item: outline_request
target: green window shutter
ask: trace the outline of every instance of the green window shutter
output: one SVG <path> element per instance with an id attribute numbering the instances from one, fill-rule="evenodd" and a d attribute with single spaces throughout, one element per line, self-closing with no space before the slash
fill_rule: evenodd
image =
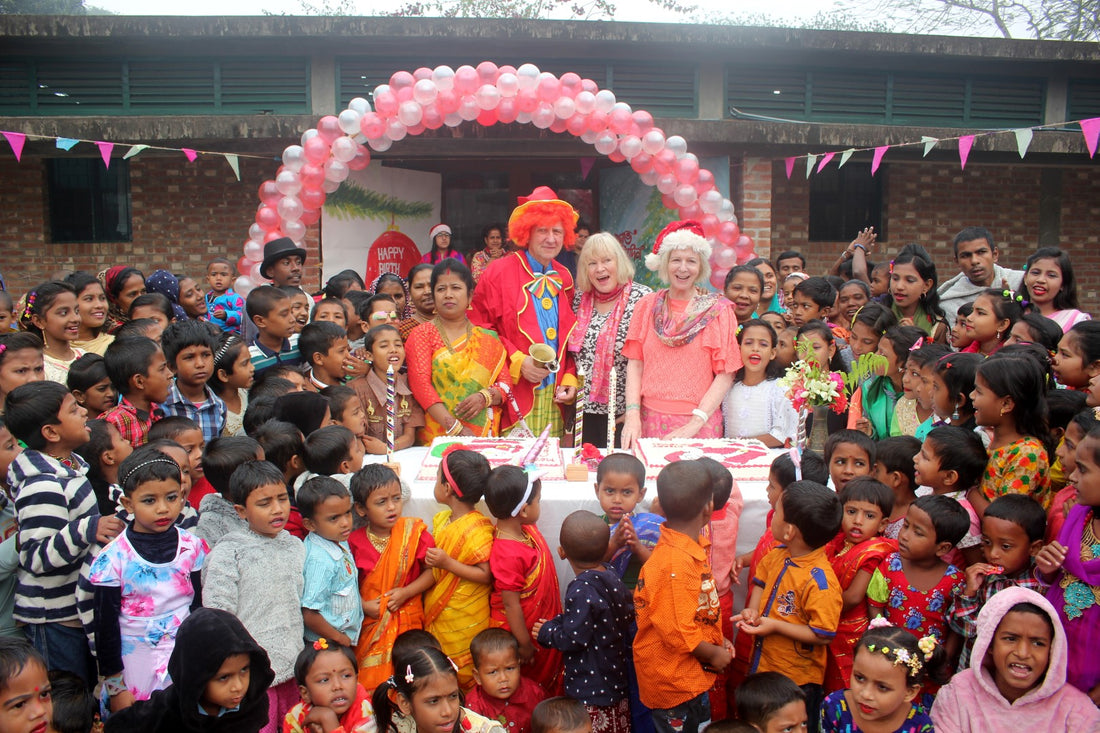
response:
<path id="1" fill-rule="evenodd" d="M 985 126 L 992 127 L 1025 126 L 1042 124 L 1045 102 L 1045 79 L 1021 77 L 972 77 L 969 112 L 967 122 L 970 126 L 981 127 Z"/>
<path id="2" fill-rule="evenodd" d="M 892 113 L 891 124 L 905 125 L 957 126 L 964 118 L 966 91 L 966 79 L 961 77 L 895 74 L 893 80 Z"/>
<path id="3" fill-rule="evenodd" d="M 125 84 L 122 61 L 117 60 L 82 59 L 74 60 L 41 61 L 37 63 L 36 93 L 37 115 L 83 115 L 107 112 L 117 113 L 125 108 Z"/>
<path id="4" fill-rule="evenodd" d="M 310 110 L 310 92 L 311 84 L 309 63 L 306 57 L 286 58 L 259 58 L 223 59 L 220 63 L 220 112 L 232 114 L 257 114 L 264 113 L 287 114 L 307 114 Z"/>
<path id="5" fill-rule="evenodd" d="M 1100 80 L 1094 79 L 1078 79 L 1069 79 L 1068 86 L 1068 101 L 1067 120 L 1072 121 L 1100 117 Z"/>
<path id="6" fill-rule="evenodd" d="M 129 64 L 130 111 L 135 114 L 149 114 L 184 109 L 194 112 L 215 112 L 215 64 L 211 61 L 176 59 L 133 59 Z"/>
<path id="7" fill-rule="evenodd" d="M 739 66 L 727 67 L 727 115 L 733 116 L 728 107 L 735 107 L 745 113 L 788 119 L 807 119 L 806 99 L 807 77 L 805 72 L 796 70 L 770 69 L 758 70 Z"/>
<path id="8" fill-rule="evenodd" d="M 853 121 L 882 124 L 886 122 L 887 112 L 887 77 L 886 73 L 834 71 L 815 72 L 810 74 L 810 111 L 813 119 L 825 121 Z"/>
<path id="9" fill-rule="evenodd" d="M 660 117 L 693 118 L 697 116 L 697 69 L 693 64 L 617 64 L 613 65 L 609 87 L 618 100 L 630 104 L 633 109 L 642 109 Z"/>
<path id="10" fill-rule="evenodd" d="M 9 59 L 0 59 L 0 114 L 16 116 L 31 113 L 34 96 L 34 76 L 31 64 Z"/>

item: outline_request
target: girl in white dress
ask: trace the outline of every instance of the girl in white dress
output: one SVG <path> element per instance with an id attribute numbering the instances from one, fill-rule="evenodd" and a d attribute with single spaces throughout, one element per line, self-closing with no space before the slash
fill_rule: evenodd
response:
<path id="1" fill-rule="evenodd" d="M 777 334 L 770 324 L 755 318 L 739 326 L 737 337 L 744 367 L 736 373 L 734 385 L 723 400 L 724 434 L 726 438 L 753 438 L 770 447 L 784 447 L 794 439 L 797 428 L 797 414 L 778 382 L 782 370 L 776 361 Z"/>

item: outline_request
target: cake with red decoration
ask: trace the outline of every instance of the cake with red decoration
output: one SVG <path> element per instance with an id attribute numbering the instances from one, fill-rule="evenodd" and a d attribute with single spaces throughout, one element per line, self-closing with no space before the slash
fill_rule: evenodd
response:
<path id="1" fill-rule="evenodd" d="M 417 480 L 434 482 L 437 478 L 440 464 L 444 452 L 452 445 L 460 445 L 464 448 L 482 454 L 493 468 L 519 461 L 531 450 L 537 439 L 514 439 L 490 437 L 451 437 L 441 436 L 434 439 L 421 465 Z M 542 479 L 546 481 L 565 481 L 565 471 L 559 438 L 547 438 L 541 450 L 534 461 L 539 470 L 544 472 Z"/>
<path id="2" fill-rule="evenodd" d="M 672 462 L 709 457 L 721 463 L 729 469 L 736 481 L 767 481 L 773 456 L 771 450 L 758 440 L 710 439 L 688 439 L 672 440 L 653 438 L 644 438 L 637 441 L 635 452 L 646 467 L 647 479 L 655 479 L 660 470 Z"/>

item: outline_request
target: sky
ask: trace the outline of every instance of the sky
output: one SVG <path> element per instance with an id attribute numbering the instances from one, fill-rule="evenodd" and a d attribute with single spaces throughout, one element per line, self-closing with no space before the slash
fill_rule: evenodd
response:
<path id="1" fill-rule="evenodd" d="M 123 15 L 261 15 L 267 12 L 278 14 L 302 14 L 301 6 L 298 0 L 188 0 L 184 3 L 177 0 L 87 0 L 87 4 Z M 701 13 L 713 13 L 720 16 L 732 11 L 741 14 L 763 13 L 778 18 L 809 17 L 820 11 L 833 9 L 834 0 L 787 0 L 782 4 L 767 0 L 693 0 Z M 671 19 L 662 13 L 654 13 L 654 6 L 642 0 L 618 0 L 615 20 L 644 22 L 657 20 L 666 21 Z M 358 11 L 365 15 L 376 14 L 378 10 L 402 5 L 401 1 L 381 2 L 377 0 L 355 0 Z"/>

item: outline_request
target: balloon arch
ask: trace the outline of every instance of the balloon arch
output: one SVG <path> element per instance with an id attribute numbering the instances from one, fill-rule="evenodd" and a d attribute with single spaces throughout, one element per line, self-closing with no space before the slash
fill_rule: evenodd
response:
<path id="1" fill-rule="evenodd" d="M 265 243 L 284 236 L 301 245 L 310 226 L 319 222 L 326 195 L 335 191 L 352 171 L 367 168 L 371 150 L 382 153 L 407 136 L 475 120 L 484 126 L 516 122 L 578 137 L 614 162 L 627 161 L 643 182 L 660 190 L 664 206 L 678 213 L 679 218 L 699 220 L 712 247 L 712 283 L 721 290 L 727 270 L 754 257 L 752 240 L 740 232 L 732 203 L 716 189 L 714 175 L 702 167 L 681 136 L 666 136 L 646 110 L 635 110 L 592 81 L 569 71 L 559 78 L 528 63 L 516 68 L 485 61 L 476 66 L 420 68 L 413 72 L 399 71 L 373 90 L 374 110 L 366 99 L 354 98 L 338 116 L 326 116 L 301 136 L 301 144 L 287 146 L 274 179 L 263 181 L 258 192 L 261 201 L 238 263 L 237 292 L 243 294 L 266 281 L 259 273 Z"/>

